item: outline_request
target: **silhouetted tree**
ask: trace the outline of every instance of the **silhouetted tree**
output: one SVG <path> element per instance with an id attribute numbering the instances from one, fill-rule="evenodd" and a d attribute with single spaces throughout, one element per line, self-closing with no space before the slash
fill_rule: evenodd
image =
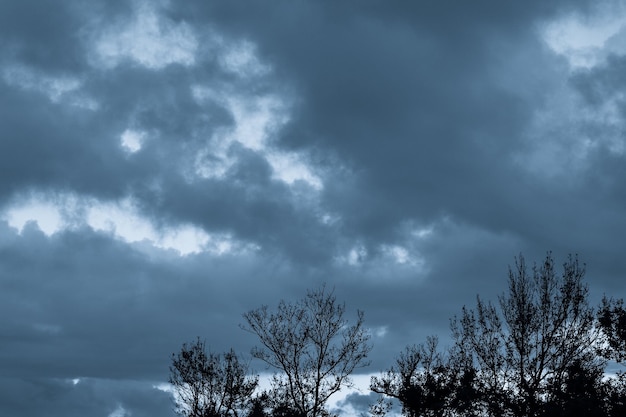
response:
<path id="1" fill-rule="evenodd" d="M 622 363 L 626 361 L 626 311 L 624 308 L 624 304 L 622 299 L 617 300 L 604 297 L 598 313 L 598 322 L 606 338 L 607 345 L 603 352 L 606 358 L 615 360 Z"/>
<path id="2" fill-rule="evenodd" d="M 440 416 L 449 405 L 453 388 L 450 372 L 452 370 L 444 364 L 443 355 L 437 351 L 437 338 L 429 337 L 425 345 L 415 345 L 407 347 L 398 357 L 395 365 L 381 376 L 371 378 L 370 389 L 377 393 L 383 394 L 388 397 L 395 398 L 401 402 L 403 414 L 410 417 L 431 416 Z"/>
<path id="3" fill-rule="evenodd" d="M 311 417 L 327 415 L 326 404 L 330 396 L 351 383 L 349 376 L 356 368 L 367 365 L 366 358 L 371 348 L 369 341 L 370 335 L 363 325 L 363 313 L 358 310 L 355 324 L 350 325 L 345 316 L 345 304 L 338 303 L 332 291 L 327 291 L 324 285 L 318 290 L 308 291 L 306 297 L 294 303 L 281 302 L 273 312 L 266 305 L 243 314 L 247 324 L 241 327 L 259 336 L 261 346 L 253 350 L 252 355 L 282 372 L 274 376 L 272 393 L 281 403 L 284 414 Z"/>
<path id="4" fill-rule="evenodd" d="M 268 417 L 266 410 L 268 399 L 267 393 L 265 392 L 257 396 L 252 399 L 251 402 L 250 410 L 247 417 Z"/>
<path id="5" fill-rule="evenodd" d="M 598 324 L 604 336 L 604 343 L 601 350 L 602 355 L 609 360 L 613 360 L 623 365 L 626 364 L 626 312 L 624 305 L 623 298 L 618 300 L 604 297 L 597 316 L 598 320 Z M 607 380 L 608 386 L 609 407 L 612 416 L 626 416 L 626 373 L 622 370 Z"/>
<path id="6" fill-rule="evenodd" d="M 456 371 L 452 380 L 453 386 L 453 396 L 450 402 L 449 408 L 452 412 L 452 415 L 458 415 L 466 417 L 476 417 L 484 415 L 481 405 L 481 392 L 477 384 L 478 381 L 476 369 L 471 366 L 464 365 L 460 367 L 456 367 Z"/>
<path id="7" fill-rule="evenodd" d="M 453 319 L 452 328 L 459 351 L 465 352 L 476 368 L 485 408 L 488 414 L 498 416 L 509 415 L 528 417 L 540 415 L 545 402 L 556 389 L 572 382 L 572 370 L 575 365 L 592 373 L 603 367 L 604 363 L 596 357 L 598 335 L 594 325 L 594 311 L 588 305 L 587 298 L 588 290 L 583 282 L 584 270 L 576 258 L 569 257 L 560 276 L 556 273 L 553 259 L 549 252 L 541 266 L 535 266 L 529 271 L 522 256 L 516 259 L 515 269 L 509 269 L 509 290 L 499 298 L 498 308 L 477 298 L 476 310 L 463 309 L 461 317 Z"/>
<path id="8" fill-rule="evenodd" d="M 416 345 L 407 347 L 398 357 L 394 366 L 380 376 L 371 378 L 370 390 L 401 401 L 403 414 L 410 417 L 424 417 L 447 416 L 455 413 L 466 416 L 478 415 L 477 404 L 478 393 L 476 389 L 475 370 L 451 353 L 445 354 L 437 350 L 438 341 L 436 337 L 429 337 L 425 344 Z M 383 404 L 374 406 L 374 411 L 381 410 L 379 414 L 388 411 Z"/>
<path id="9" fill-rule="evenodd" d="M 233 350 L 222 355 L 205 352 L 205 343 L 199 339 L 190 344 L 183 344 L 181 351 L 172 355 L 169 382 L 173 385 L 176 408 L 176 412 L 180 415 L 188 417 L 237 417 L 245 411 L 258 384 L 258 377 L 248 376 L 248 366 L 241 362 Z"/>
<path id="10" fill-rule="evenodd" d="M 621 417 L 626 416 L 626 375 L 622 372 L 613 378 L 609 379 L 606 387 L 607 393 L 607 400 L 609 412 L 609 415 L 613 417 Z"/>
<path id="11" fill-rule="evenodd" d="M 495 305 L 477 298 L 475 310 L 463 307 L 461 315 L 450 322 L 454 345 L 444 353 L 438 351 L 436 338 L 428 338 L 426 344 L 409 347 L 399 355 L 394 366 L 380 376 L 372 378 L 370 387 L 373 391 L 401 401 L 403 414 L 409 417 L 451 416 L 578 417 L 626 417 L 626 373 L 605 374 L 607 359 L 624 362 L 626 358 L 626 313 L 622 300 L 604 299 L 597 313 L 588 305 L 588 290 L 583 281 L 585 270 L 571 255 L 563 265 L 562 274 L 557 274 L 552 256 L 549 252 L 542 264 L 528 269 L 522 256 L 516 259 L 515 268 L 509 268 L 508 291 L 499 297 Z M 390 409 L 383 397 L 371 410 L 374 416 L 381 417 Z"/>
<path id="12" fill-rule="evenodd" d="M 610 417 L 607 399 L 607 391 L 608 385 L 602 381 L 603 375 L 603 368 L 586 364 L 579 360 L 575 360 L 572 364 L 567 366 L 565 377 L 560 386 L 551 386 L 540 415 L 544 417 Z"/>
<path id="13" fill-rule="evenodd" d="M 471 406 L 465 403 L 473 409 L 482 410 L 482 415 L 501 416 L 506 415 L 507 404 L 510 400 L 505 385 L 505 377 L 503 373 L 506 363 L 501 353 L 503 349 L 503 343 L 499 336 L 503 329 L 497 309 L 491 304 L 484 304 L 479 300 L 476 312 L 463 307 L 461 318 L 454 318 L 451 322 L 452 337 L 456 341 L 453 349 L 455 362 L 462 364 L 461 368 L 467 370 L 467 375 L 472 377 L 470 391 Z"/>

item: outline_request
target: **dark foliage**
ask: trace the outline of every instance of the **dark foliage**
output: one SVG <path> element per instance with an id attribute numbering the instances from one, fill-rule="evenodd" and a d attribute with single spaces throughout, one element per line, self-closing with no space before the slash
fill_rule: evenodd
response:
<path id="1" fill-rule="evenodd" d="M 598 312 L 598 322 L 602 330 L 606 337 L 608 343 L 608 347 L 604 349 L 603 353 L 607 358 L 615 360 L 622 363 L 626 361 L 626 311 L 624 308 L 623 300 L 608 299 L 604 297 L 600 308 Z"/>
<path id="2" fill-rule="evenodd" d="M 549 252 L 542 263 L 528 268 L 522 256 L 516 258 L 514 268 L 509 268 L 508 291 L 500 296 L 496 304 L 478 298 L 474 309 L 463 307 L 460 316 L 451 319 L 452 347 L 439 350 L 437 337 L 428 337 L 425 343 L 406 347 L 389 370 L 371 379 L 370 390 L 382 395 L 370 411 L 374 417 L 382 417 L 391 410 L 392 398 L 400 402 L 403 414 L 409 417 L 578 417 L 626 417 L 626 373 L 606 374 L 607 361 L 626 361 L 626 311 L 622 300 L 604 298 L 597 311 L 588 305 L 588 289 L 583 280 L 585 270 L 575 257 L 568 257 L 559 275 Z M 274 311 L 265 306 L 244 314 L 247 325 L 242 327 L 258 336 L 261 346 L 253 350 L 253 356 L 266 362 L 278 371 L 273 377 L 271 389 L 253 397 L 259 378 L 249 376 L 247 368 L 232 351 L 222 355 L 206 354 L 204 343 L 199 339 L 172 356 L 170 382 L 175 389 L 179 415 L 192 417 L 331 417 L 326 403 L 331 395 L 351 384 L 350 375 L 356 368 L 366 365 L 370 335 L 363 325 L 363 313 L 358 311 L 353 325 L 345 317 L 345 305 L 337 303 L 333 293 L 323 286 L 295 303 L 280 302 Z"/>
<path id="3" fill-rule="evenodd" d="M 404 414 L 411 417 L 428 416 L 439 416 L 442 411 L 450 406 L 451 397 L 455 389 L 453 369 L 445 364 L 443 355 L 437 351 L 437 339 L 433 337 L 427 340 L 426 344 L 407 347 L 404 352 L 400 354 L 394 366 L 380 377 L 372 377 L 370 387 L 375 392 L 397 399 L 401 402 Z"/>
<path id="4" fill-rule="evenodd" d="M 543 417 L 573 417 L 577 416 L 600 417 L 608 417 L 609 415 L 607 400 L 607 385 L 602 382 L 603 370 L 596 367 L 589 368 L 581 361 L 578 360 L 567 367 L 566 375 L 561 386 L 552 386 L 550 398 L 542 405 L 542 412 L 539 414 Z"/>
<path id="5" fill-rule="evenodd" d="M 182 416 L 191 417 L 239 417 L 249 406 L 251 397 L 258 384 L 258 377 L 252 377 L 248 375 L 248 368 L 232 350 L 222 355 L 205 352 L 205 343 L 198 339 L 189 345 L 185 343 L 179 353 L 173 354 L 169 380 L 175 391 L 176 412 Z"/>
<path id="6" fill-rule="evenodd" d="M 559 275 L 549 252 L 542 264 L 528 268 L 522 256 L 516 259 L 515 268 L 509 269 L 509 291 L 500 296 L 496 305 L 477 298 L 476 309 L 463 308 L 461 315 L 450 322 L 454 344 L 447 352 L 438 352 L 435 338 L 429 338 L 426 344 L 407 348 L 398 358 L 391 369 L 379 377 L 372 378 L 371 390 L 401 401 L 404 415 L 411 417 L 452 416 L 506 416 L 521 417 L 574 416 L 611 417 L 624 415 L 624 374 L 614 378 L 603 378 L 607 361 L 597 355 L 602 343 L 601 328 L 610 342 L 610 357 L 620 360 L 626 355 L 626 328 L 626 315 L 621 302 L 605 300 L 598 314 L 588 304 L 588 291 L 583 279 L 585 271 L 576 258 L 568 257 Z"/>

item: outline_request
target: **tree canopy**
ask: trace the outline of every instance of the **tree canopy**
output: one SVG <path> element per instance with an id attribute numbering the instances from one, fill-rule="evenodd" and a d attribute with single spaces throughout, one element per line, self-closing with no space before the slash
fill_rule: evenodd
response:
<path id="1" fill-rule="evenodd" d="M 424 345 L 409 348 L 399 355 L 394 366 L 380 376 L 372 378 L 371 390 L 401 401 L 404 414 L 411 417 L 430 416 L 503 416 L 521 417 L 566 416 L 621 416 L 624 395 L 622 374 L 615 378 L 603 378 L 609 358 L 624 359 L 625 314 L 621 302 L 605 300 L 599 312 L 589 305 L 588 288 L 584 281 L 585 268 L 576 257 L 569 256 L 559 272 L 550 252 L 543 262 L 529 267 L 521 254 L 515 261 L 515 266 L 509 269 L 508 290 L 499 297 L 496 303 L 487 302 L 478 297 L 474 308 L 463 307 L 460 315 L 451 319 L 452 346 L 445 351 L 438 351 L 432 338 Z"/>
<path id="2" fill-rule="evenodd" d="M 605 297 L 597 308 L 590 305 L 584 265 L 574 256 L 569 256 L 559 269 L 549 251 L 540 263 L 529 266 L 521 254 L 508 272 L 508 288 L 494 301 L 486 301 L 477 295 L 474 307 L 465 306 L 450 321 L 451 345 L 441 349 L 437 336 L 428 337 L 425 342 L 406 347 L 387 371 L 371 378 L 370 389 L 382 397 L 371 409 L 373 416 L 380 417 L 390 410 L 389 398 L 400 402 L 403 416 L 412 417 L 574 417 L 616 417 L 626 415 L 626 372 L 607 374 L 607 365 L 626 362 L 626 312 L 623 301 Z M 280 301 L 275 308 L 263 306 L 245 313 L 242 328 L 258 337 L 259 344 L 251 354 L 275 369 L 270 390 L 257 392 L 258 380 L 232 350 L 221 355 L 208 353 L 200 339 L 191 344 L 184 344 L 180 352 L 173 354 L 170 375 L 179 414 L 190 417 L 329 417 L 328 402 L 331 396 L 351 384 L 350 374 L 368 364 L 367 357 L 372 347 L 362 311 L 357 310 L 354 316 L 347 315 L 345 304 L 337 302 L 334 291 L 322 286 L 294 302 Z"/>
<path id="3" fill-rule="evenodd" d="M 350 386 L 351 382 L 349 377 L 354 370 L 367 364 L 366 358 L 371 348 L 369 342 L 370 334 L 363 324 L 363 312 L 357 311 L 355 321 L 351 324 L 346 315 L 345 304 L 337 302 L 334 292 L 323 286 L 316 290 L 308 291 L 304 298 L 294 303 L 282 302 L 273 310 L 266 306 L 244 313 L 246 324 L 242 328 L 257 335 L 261 345 L 253 350 L 253 356 L 265 362 L 280 372 L 273 377 L 273 395 L 283 400 L 283 406 L 294 410 L 298 415 L 312 417 L 329 414 L 326 405 L 329 398 L 343 387 Z"/>
<path id="4" fill-rule="evenodd" d="M 258 385 L 258 377 L 249 375 L 248 366 L 240 360 L 236 353 L 232 350 L 223 354 L 207 353 L 205 343 L 199 339 L 190 344 L 185 343 L 177 354 L 172 354 L 172 361 L 169 380 L 174 389 L 176 411 L 179 415 L 187 417 L 240 417 L 249 407 L 251 397 Z"/>

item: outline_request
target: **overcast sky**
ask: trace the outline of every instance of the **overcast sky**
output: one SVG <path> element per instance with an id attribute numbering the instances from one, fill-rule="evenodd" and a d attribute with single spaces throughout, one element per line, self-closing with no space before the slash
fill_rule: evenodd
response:
<path id="1" fill-rule="evenodd" d="M 0 4 L 0 415 L 44 416 L 172 417 L 170 398 L 160 385 L 167 380 L 171 352 L 200 335 L 216 353 L 232 348 L 247 356 L 256 339 L 239 328 L 244 311 L 281 300 L 296 300 L 326 281 L 351 312 L 362 309 L 373 336 L 372 364 L 364 373 L 385 370 L 403 347 L 437 333 L 445 343 L 450 318 L 479 294 L 489 300 L 506 289 L 507 269 L 519 253 L 539 262 L 550 249 L 559 265 L 572 252 L 587 264 L 587 278 L 594 303 L 605 293 L 623 298 L 626 266 L 626 9 L 619 1 L 329 1 L 3 0 Z M 366 389 L 342 404 L 345 412 L 365 405 Z"/>

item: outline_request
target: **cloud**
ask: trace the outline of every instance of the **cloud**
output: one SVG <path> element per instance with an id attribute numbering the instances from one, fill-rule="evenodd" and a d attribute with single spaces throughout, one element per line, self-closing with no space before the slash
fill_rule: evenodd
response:
<path id="1" fill-rule="evenodd" d="M 551 49 L 558 54 L 564 56 L 572 69 L 590 68 L 602 62 L 609 53 L 625 53 L 624 48 L 616 42 L 620 35 L 625 30 L 626 20 L 623 16 L 623 5 L 616 2 L 606 2 L 597 4 L 588 14 L 572 14 L 563 16 L 558 19 L 549 22 L 543 29 L 543 37 Z"/>
<path id="2" fill-rule="evenodd" d="M 127 59 L 151 69 L 157 70 L 173 64 L 188 66 L 195 64 L 195 54 L 198 47 L 198 42 L 189 26 L 184 23 L 177 24 L 160 17 L 149 2 L 137 3 L 137 9 L 132 19 L 114 24 L 110 27 L 104 29 L 102 35 L 95 41 L 95 50 L 94 63 L 106 69 L 111 69 L 120 64 L 123 60 Z"/>
<path id="3" fill-rule="evenodd" d="M 508 3 L 486 0 L 466 4 L 358 1 L 331 5 L 321 2 L 240 3 L 236 2 L 81 2 L 69 0 L 54 5 L 5 0 L 0 6 L 0 224 L 0 315 L 10 318 L 2 326 L 6 395 L 1 413 L 13 415 L 23 401 L 29 408 L 20 415 L 42 415 L 41 408 L 62 415 L 168 415 L 163 402 L 167 395 L 150 387 L 166 380 L 169 355 L 195 336 L 206 337 L 213 350 L 248 352 L 255 341 L 237 327 L 243 311 L 301 297 L 306 289 L 327 282 L 350 311 L 365 309 L 367 324 L 376 333 L 371 369 L 382 370 L 402 347 L 435 332 L 445 345 L 449 319 L 479 294 L 489 300 L 505 288 L 508 264 L 522 251 L 529 260 L 539 259 L 551 248 L 557 260 L 574 251 L 588 264 L 593 293 L 621 294 L 624 194 L 624 29 L 617 3 L 574 1 Z M 365 393 L 343 404 L 349 412 L 360 412 Z M 35 393 L 36 401 L 27 401 L 17 390 Z"/>
<path id="4" fill-rule="evenodd" d="M 69 416 L 100 415 L 116 417 L 133 416 L 149 416 L 170 417 L 174 415 L 169 398 L 166 394 L 153 388 L 148 382 L 134 381 L 127 381 L 123 382 L 100 379 L 93 379 L 83 378 L 77 384 L 71 381 L 59 379 L 44 379 L 38 378 L 17 380 L 13 379 L 1 378 L 0 383 L 2 389 L 0 410 L 7 414 L 36 415 L 44 409 L 46 414 L 52 417 Z"/>

